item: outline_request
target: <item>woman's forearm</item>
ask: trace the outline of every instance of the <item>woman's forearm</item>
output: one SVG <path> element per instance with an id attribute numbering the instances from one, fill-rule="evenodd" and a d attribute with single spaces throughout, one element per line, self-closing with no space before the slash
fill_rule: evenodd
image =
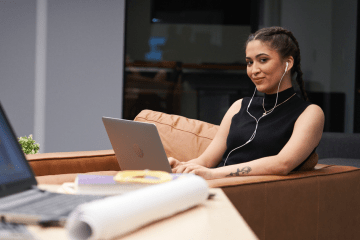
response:
<path id="1" fill-rule="evenodd" d="M 189 161 L 190 162 L 195 163 L 208 168 L 212 168 L 217 166 L 221 160 L 224 153 L 226 149 L 226 145 L 223 143 L 218 140 L 220 139 L 214 139 L 203 153 L 197 158 Z"/>
<path id="2" fill-rule="evenodd" d="M 219 178 L 239 176 L 258 175 L 286 175 L 287 173 L 285 166 L 277 161 L 276 156 L 266 157 L 262 158 L 252 161 L 244 163 L 237 164 L 221 167 L 214 169 L 214 178 Z"/>
<path id="3" fill-rule="evenodd" d="M 197 164 L 202 166 L 207 167 L 207 161 L 205 160 L 200 156 L 200 157 L 193 159 L 190 160 L 186 163 L 192 163 Z"/>

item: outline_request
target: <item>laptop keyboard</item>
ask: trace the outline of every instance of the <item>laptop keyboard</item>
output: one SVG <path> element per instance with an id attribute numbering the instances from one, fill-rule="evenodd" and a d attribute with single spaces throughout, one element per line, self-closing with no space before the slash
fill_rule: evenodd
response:
<path id="1" fill-rule="evenodd" d="M 95 200 L 105 198 L 105 196 L 95 195 L 73 195 L 56 193 L 44 191 L 37 189 L 32 189 L 27 191 L 20 193 L 8 196 L 0 199 L 0 212 L 9 212 L 17 214 L 33 215 L 51 217 L 55 217 L 66 216 L 77 206 L 81 204 Z"/>
<path id="2" fill-rule="evenodd" d="M 2 222 L 0 220 L 0 235 L 1 239 L 14 240 L 25 240 L 23 239 L 30 240 L 35 240 L 38 239 L 34 237 L 28 230 L 25 226 L 21 224 L 17 224 Z"/>
<path id="3" fill-rule="evenodd" d="M 55 194 L 46 198 L 31 202 L 21 206 L 16 207 L 16 212 L 20 213 L 29 214 L 48 214 L 60 216 L 66 215 L 70 212 L 77 206 L 83 203 L 99 199 L 104 198 L 103 196 L 85 195 L 73 195 L 59 194 Z"/>
<path id="4" fill-rule="evenodd" d="M 34 201 L 38 199 L 43 198 L 51 194 L 50 192 L 45 192 L 41 191 L 37 188 L 25 191 L 8 196 L 4 197 L 0 199 L 0 210 L 5 209 L 12 208 L 19 205 L 24 203 L 24 201 L 28 202 L 30 201 Z"/>

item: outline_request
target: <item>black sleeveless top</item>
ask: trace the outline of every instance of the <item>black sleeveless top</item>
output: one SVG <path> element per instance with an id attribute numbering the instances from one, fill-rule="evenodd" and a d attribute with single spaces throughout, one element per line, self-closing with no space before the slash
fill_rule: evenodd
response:
<path id="1" fill-rule="evenodd" d="M 279 93 L 278 97 L 277 106 L 272 113 L 268 114 L 259 120 L 257 131 L 253 140 L 246 145 L 232 152 L 226 161 L 226 165 L 236 164 L 246 162 L 260 158 L 278 154 L 288 141 L 292 134 L 295 122 L 301 114 L 311 103 L 304 100 L 296 94 L 293 88 L 289 88 Z M 251 138 L 256 126 L 256 121 L 248 114 L 247 109 L 249 102 L 251 98 L 247 97 L 243 98 L 241 108 L 239 112 L 233 116 L 227 140 L 227 149 L 224 154 L 222 160 L 217 167 L 222 167 L 230 151 L 244 144 Z M 265 95 L 265 97 L 254 97 L 248 110 L 257 120 L 264 114 L 263 102 L 264 100 L 264 108 L 268 111 L 274 107 L 277 94 Z"/>

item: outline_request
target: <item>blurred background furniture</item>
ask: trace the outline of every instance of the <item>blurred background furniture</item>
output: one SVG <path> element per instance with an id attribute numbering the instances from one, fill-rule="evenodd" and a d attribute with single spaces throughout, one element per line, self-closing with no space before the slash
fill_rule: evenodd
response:
<path id="1" fill-rule="evenodd" d="M 317 149 L 317 152 L 319 156 L 319 163 L 333 165 L 353 166 L 360 168 L 360 134 L 356 133 L 352 134 L 346 133 L 324 132 L 320 143 Z"/>

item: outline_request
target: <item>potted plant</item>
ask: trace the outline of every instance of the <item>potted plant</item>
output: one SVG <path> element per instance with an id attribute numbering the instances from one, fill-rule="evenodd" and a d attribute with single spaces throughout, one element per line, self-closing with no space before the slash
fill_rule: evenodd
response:
<path id="1" fill-rule="evenodd" d="M 31 133 L 29 136 L 30 137 L 19 137 L 18 140 L 21 146 L 24 153 L 27 154 L 34 154 L 38 153 L 40 145 L 33 140 L 32 135 Z"/>

